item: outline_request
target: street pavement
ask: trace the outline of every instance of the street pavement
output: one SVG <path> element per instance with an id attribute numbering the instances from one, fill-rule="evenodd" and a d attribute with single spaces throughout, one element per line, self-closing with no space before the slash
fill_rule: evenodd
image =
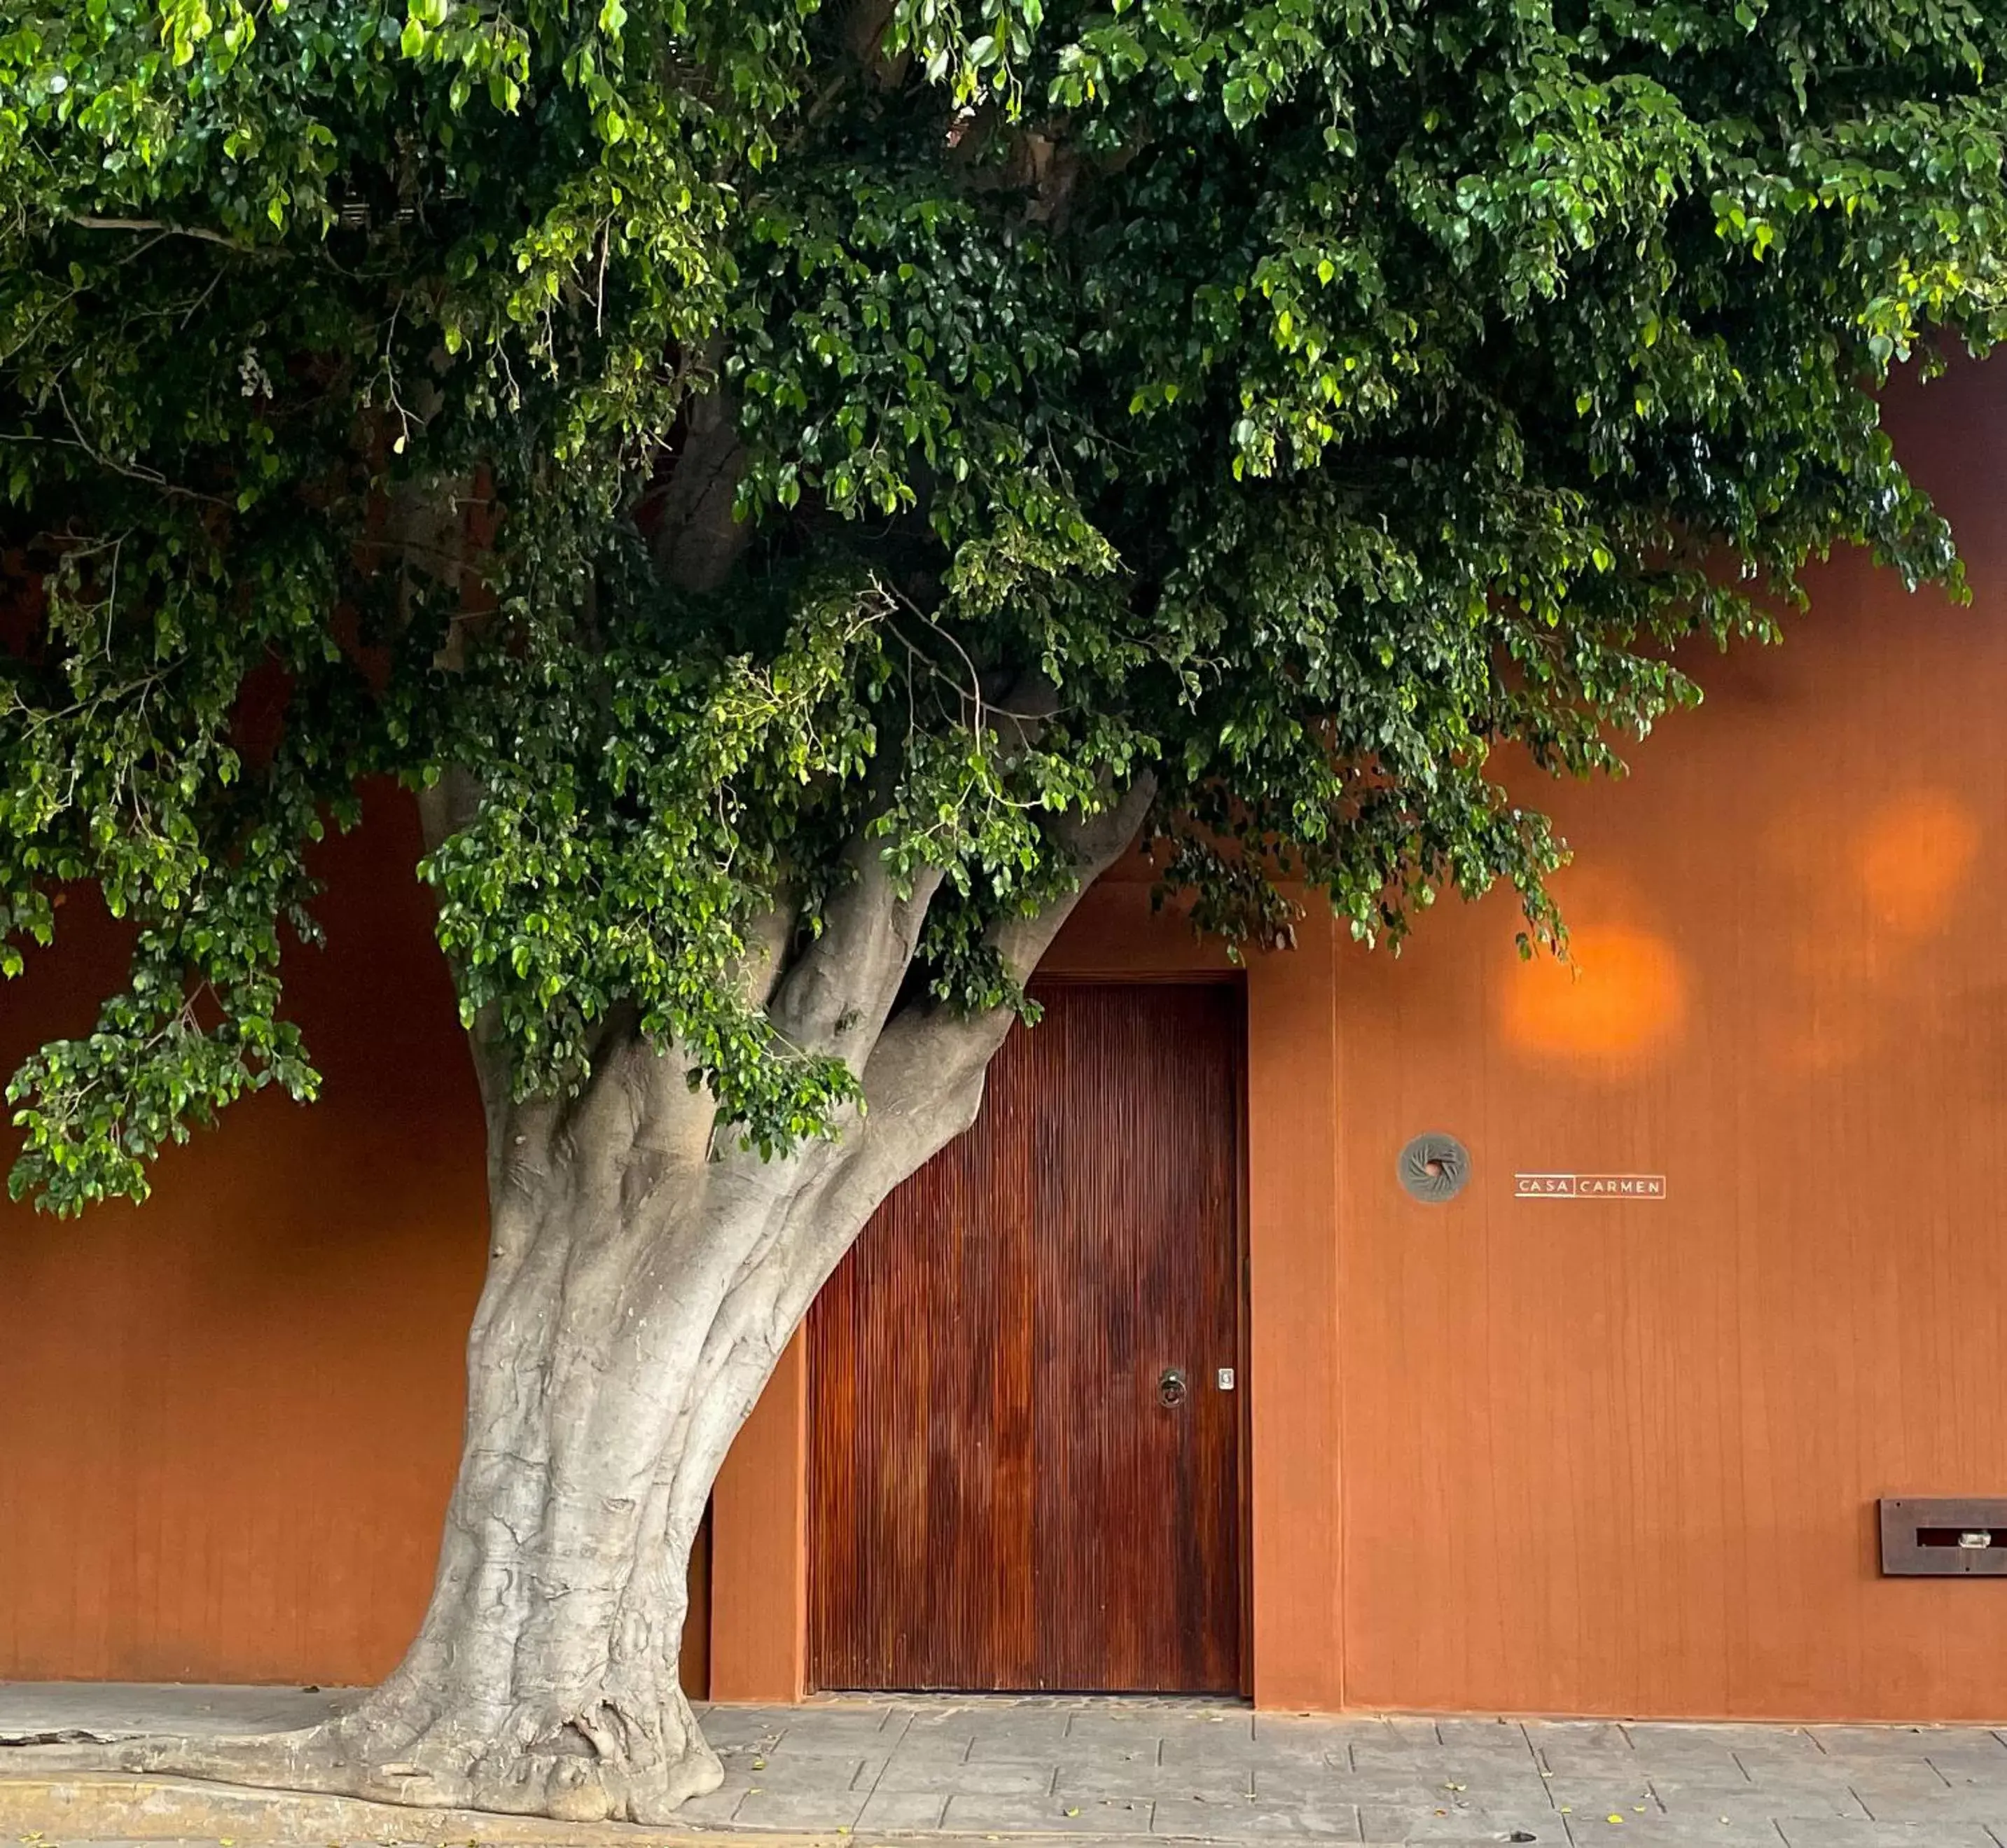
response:
<path id="1" fill-rule="evenodd" d="M 742 1828 L 880 1833 L 944 1831 L 959 1835 L 1157 1836 L 1241 1843 L 1544 1843 L 1550 1848 L 2007 1848 L 2007 1743 L 1990 1730 L 1279 1716 L 1235 1706 L 1159 1701 L 824 1702 L 799 1708 L 712 1707 L 704 1723 L 728 1769 L 723 1790 L 686 1807 L 689 1819 Z"/>
<path id="2" fill-rule="evenodd" d="M 2007 1848 L 2007 1742 L 1988 1729 L 1257 1715 L 1243 1705 L 1165 1698 L 822 1698 L 798 1707 L 710 1706 L 699 1711 L 727 1769 L 724 1788 L 686 1806 L 680 1821 L 697 1829 L 856 1842 L 920 1835 L 979 1843 L 1023 1837 L 1115 1848 L 1120 1838 L 1164 1837 L 1281 1848 L 1310 1841 L 1462 1848 L 1501 1842 L 1587 1848 Z M 143 1732 L 305 1724 L 348 1698 L 342 1691 L 0 1685 L 0 1740 L 76 1743 Z"/>

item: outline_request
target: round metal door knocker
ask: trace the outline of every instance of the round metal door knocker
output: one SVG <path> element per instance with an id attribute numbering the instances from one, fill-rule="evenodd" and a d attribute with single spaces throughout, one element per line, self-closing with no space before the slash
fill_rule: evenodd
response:
<path id="1" fill-rule="evenodd" d="M 1163 1370 L 1158 1383 L 1158 1396 L 1163 1406 L 1174 1409 L 1183 1404 L 1187 1395 L 1187 1386 L 1185 1374 L 1180 1368 L 1171 1367 Z"/>
<path id="2" fill-rule="evenodd" d="M 1442 1204 L 1455 1197 L 1469 1182 L 1472 1164 L 1469 1151 L 1455 1137 L 1441 1132 L 1426 1132 L 1414 1137 L 1401 1150 L 1396 1169 L 1402 1187 L 1414 1198 L 1427 1204 Z"/>

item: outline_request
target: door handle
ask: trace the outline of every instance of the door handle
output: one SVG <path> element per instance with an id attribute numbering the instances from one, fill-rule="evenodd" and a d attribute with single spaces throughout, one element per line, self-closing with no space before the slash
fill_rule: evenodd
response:
<path id="1" fill-rule="evenodd" d="M 1164 1369 L 1159 1377 L 1157 1391 L 1160 1403 L 1167 1408 L 1174 1409 L 1182 1405 L 1187 1397 L 1188 1388 L 1186 1375 L 1182 1369 L 1174 1367 Z"/>

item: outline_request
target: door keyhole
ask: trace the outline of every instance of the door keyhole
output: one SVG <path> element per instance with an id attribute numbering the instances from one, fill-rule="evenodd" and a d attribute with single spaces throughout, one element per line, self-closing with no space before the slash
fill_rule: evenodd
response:
<path id="1" fill-rule="evenodd" d="M 1168 1367 L 1161 1374 L 1158 1384 L 1158 1395 L 1160 1402 L 1167 1408 L 1175 1408 L 1183 1404 L 1187 1395 L 1187 1383 L 1184 1372 L 1180 1368 Z"/>

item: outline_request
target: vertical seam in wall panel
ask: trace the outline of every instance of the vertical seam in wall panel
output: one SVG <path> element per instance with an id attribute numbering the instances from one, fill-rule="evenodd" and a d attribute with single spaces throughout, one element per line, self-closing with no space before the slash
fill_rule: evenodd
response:
<path id="1" fill-rule="evenodd" d="M 1345 1309 L 1346 1231 L 1342 1190 L 1344 1084 L 1339 1010 L 1339 934 L 1333 920 L 1327 920 L 1324 932 L 1326 1067 L 1330 1111 L 1328 1173 L 1329 1224 L 1333 1240 L 1332 1294 L 1328 1305 L 1332 1368 L 1329 1387 L 1334 1463 L 1330 1492 L 1333 1532 L 1332 1603 L 1328 1628 L 1337 1648 L 1337 1696 L 1341 1709 L 1350 1702 L 1349 1638 L 1346 1598 L 1348 1515 L 1345 1410 L 1347 1369 L 1345 1346 L 1340 1338 Z"/>

